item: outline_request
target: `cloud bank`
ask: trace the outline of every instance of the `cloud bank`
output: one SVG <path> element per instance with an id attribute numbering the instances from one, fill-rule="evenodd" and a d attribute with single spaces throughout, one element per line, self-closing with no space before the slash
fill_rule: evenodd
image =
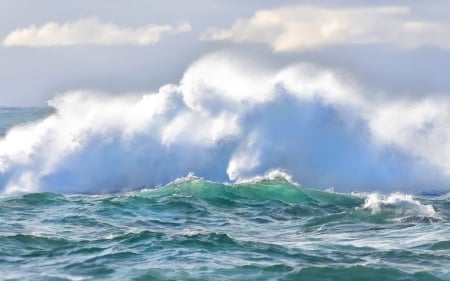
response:
<path id="1" fill-rule="evenodd" d="M 98 192 L 165 184 L 191 172 L 208 180 L 221 181 L 243 181 L 276 169 L 284 170 L 301 183 L 311 187 L 334 187 L 338 190 L 369 190 L 390 191 L 394 189 L 413 191 L 431 187 L 448 188 L 450 168 L 450 98 L 431 97 L 413 100 L 372 99 L 373 94 L 339 70 L 302 62 L 275 69 L 260 66 L 235 54 L 220 52 L 205 56 L 190 66 L 179 83 L 164 85 L 158 92 L 136 95 L 113 96 L 86 91 L 71 92 L 56 97 L 49 102 L 56 110 L 55 114 L 35 123 L 13 128 L 0 142 L 0 187 L 5 193 L 40 191 L 73 192 Z"/>
<path id="2" fill-rule="evenodd" d="M 276 52 L 286 52 L 306 50 L 332 45 L 365 44 L 390 44 L 405 48 L 414 48 L 424 46 L 432 46 L 444 49 L 450 49 L 450 21 L 437 21 L 420 19 L 413 14 L 408 7 L 404 6 L 331 8 L 300 5 L 266 10 L 261 10 L 255 13 L 251 18 L 238 20 L 228 29 L 212 29 L 201 37 L 206 40 L 219 41 L 229 41 L 237 43 L 261 43 L 269 45 Z"/>
<path id="3" fill-rule="evenodd" d="M 68 22 L 61 24 L 54 22 L 49 22 L 39 26 L 33 25 L 27 28 L 16 30 L 7 35 L 3 42 L 4 46 L 46 47 L 59 46 L 88 45 L 115 45 L 119 44 L 140 45 L 151 45 L 159 42 L 162 36 L 164 35 L 190 31 L 191 27 L 187 22 L 175 27 L 170 25 L 148 25 L 144 27 L 134 28 L 121 27 L 111 23 L 102 22 L 94 18 L 86 18 L 72 22 Z"/>

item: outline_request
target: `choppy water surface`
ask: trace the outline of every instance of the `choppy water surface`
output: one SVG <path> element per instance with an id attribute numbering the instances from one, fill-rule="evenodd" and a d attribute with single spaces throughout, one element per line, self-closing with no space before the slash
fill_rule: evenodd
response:
<path id="1" fill-rule="evenodd" d="M 302 188 L 281 179 L 260 181 L 237 185 L 224 185 L 191 178 L 153 190 L 105 195 L 62 195 L 50 193 L 39 193 L 16 196 L 2 196 L 0 202 L 0 277 L 7 280 L 287 280 L 450 280 L 450 196 L 414 198 L 400 193 L 383 196 L 372 194 L 341 194 Z"/>

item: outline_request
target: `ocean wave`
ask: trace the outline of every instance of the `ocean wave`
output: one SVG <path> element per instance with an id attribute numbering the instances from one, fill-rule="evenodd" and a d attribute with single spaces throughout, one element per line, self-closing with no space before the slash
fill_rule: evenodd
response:
<path id="1" fill-rule="evenodd" d="M 156 205 L 165 210 L 179 211 L 191 213 L 196 213 L 200 216 L 208 215 L 212 207 L 221 209 L 238 208 L 245 206 L 262 206 L 271 202 L 281 204 L 279 210 L 270 215 L 275 219 L 291 219 L 295 217 L 301 218 L 318 216 L 305 225 L 318 226 L 347 218 L 348 220 L 359 219 L 374 222 L 390 222 L 405 223 L 446 221 L 449 214 L 446 213 L 447 200 L 441 197 L 424 200 L 402 193 L 393 193 L 386 195 L 375 193 L 343 193 L 305 188 L 290 182 L 286 178 L 284 173 L 280 178 L 276 172 L 268 176 L 261 176 L 256 179 L 239 183 L 219 183 L 207 181 L 192 174 L 160 187 L 135 191 L 114 193 L 99 195 L 89 195 L 89 197 L 101 202 L 105 212 L 113 212 L 127 216 L 132 216 L 135 210 L 151 205 Z M 66 196 L 55 193 L 35 193 L 13 196 L 0 197 L 4 205 L 2 208 L 15 207 L 32 207 L 59 206 L 70 203 L 82 195 L 70 195 Z M 181 225 L 179 221 L 166 222 L 155 220 L 156 225 L 167 223 L 175 225 Z"/>
<path id="2" fill-rule="evenodd" d="M 317 207 L 336 206 L 342 205 L 342 207 L 355 206 L 359 206 L 363 201 L 358 197 L 349 194 L 317 190 L 302 187 L 295 183 L 289 182 L 285 174 L 272 173 L 270 176 L 262 176 L 250 181 L 245 181 L 241 183 L 218 183 L 204 180 L 197 177 L 186 177 L 159 188 L 155 189 L 144 189 L 138 192 L 131 192 L 130 195 L 146 198 L 168 198 L 172 197 L 183 198 L 195 198 L 205 200 L 211 203 L 220 205 L 226 203 L 231 206 L 237 202 L 248 201 L 262 202 L 269 201 L 277 201 L 289 204 L 311 204 Z"/>
<path id="3" fill-rule="evenodd" d="M 450 201 L 450 192 L 447 193 L 438 197 L 438 199 Z"/>
<path id="4" fill-rule="evenodd" d="M 449 210 L 448 200 L 433 198 L 418 198 L 403 194 L 378 195 L 341 193 L 304 188 L 277 177 L 254 182 L 225 184 L 209 181 L 190 175 L 167 185 L 152 189 L 96 195 L 82 194 L 37 193 L 18 195 L 0 196 L 0 261 L 5 278 L 28 280 L 59 278 L 71 279 L 75 276 L 98 279 L 175 280 L 242 280 L 254 275 L 260 280 L 448 280 L 449 274 L 446 265 L 449 259 L 448 220 L 429 221 L 423 215 L 434 215 L 427 206 L 432 205 L 437 217 Z M 409 218 L 399 222 L 398 218 Z"/>
<path id="5" fill-rule="evenodd" d="M 393 193 L 389 195 L 382 195 L 375 193 L 373 193 L 368 195 L 362 208 L 369 210 L 373 214 L 387 214 L 392 213 L 395 215 L 394 220 L 401 222 L 407 222 L 410 220 L 425 219 L 423 218 L 439 219 L 439 214 L 431 204 L 423 204 L 418 199 L 414 199 L 412 195 L 400 193 Z"/>
<path id="6" fill-rule="evenodd" d="M 13 127 L 0 141 L 0 193 L 36 192 L 79 193 L 96 194 L 163 186 L 192 172 L 199 177 L 212 181 L 237 183 L 252 182 L 281 177 L 293 183 L 297 180 L 303 185 L 320 188 L 334 186 L 336 190 L 374 190 L 389 191 L 395 186 L 415 189 L 431 185 L 448 185 L 448 178 L 434 167 L 445 168 L 447 162 L 441 161 L 434 166 L 422 159 L 435 161 L 434 153 L 410 155 L 408 151 L 428 151 L 428 146 L 414 150 L 416 144 L 387 134 L 379 128 L 388 120 L 392 131 L 396 132 L 395 125 L 408 132 L 409 140 L 435 136 L 424 136 L 423 126 L 411 126 L 408 122 L 393 124 L 389 109 L 398 107 L 417 116 L 429 116 L 420 112 L 431 110 L 437 121 L 433 124 L 446 124 L 443 113 L 449 112 L 432 101 L 419 102 L 409 105 L 387 103 L 377 107 L 362 95 L 362 91 L 354 81 L 336 70 L 306 63 L 301 63 L 276 69 L 256 69 L 253 64 L 235 54 L 214 53 L 200 59 L 188 68 L 178 83 L 165 85 L 155 92 L 136 94 L 114 95 L 82 90 L 60 94 L 48 102 L 55 111 L 45 119 Z M 432 121 L 419 119 L 415 124 L 428 124 Z M 383 146 L 385 140 L 389 145 Z"/>
<path id="7" fill-rule="evenodd" d="M 242 179 L 236 182 L 238 184 L 253 184 L 268 181 L 282 180 L 288 182 L 293 185 L 300 186 L 300 184 L 294 180 L 293 176 L 282 170 L 278 169 L 274 169 L 269 171 L 263 175 L 258 175 L 254 177 L 246 179 Z"/>

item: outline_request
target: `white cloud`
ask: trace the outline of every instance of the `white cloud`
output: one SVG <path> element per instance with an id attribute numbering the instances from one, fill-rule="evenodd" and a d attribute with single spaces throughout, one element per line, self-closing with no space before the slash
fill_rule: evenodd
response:
<path id="1" fill-rule="evenodd" d="M 12 32 L 4 39 L 3 44 L 5 46 L 49 47 L 56 46 L 87 45 L 85 44 L 104 45 L 128 44 L 137 45 L 151 45 L 160 41 L 162 35 L 191 31 L 191 26 L 187 23 L 183 23 L 176 27 L 169 25 L 149 25 L 137 28 L 121 27 L 111 23 L 101 22 L 94 18 L 85 18 L 72 22 L 68 22 L 61 24 L 54 22 L 48 22 L 41 26 L 33 25 L 27 28 L 16 30 Z"/>
<path id="2" fill-rule="evenodd" d="M 409 8 L 400 6 L 395 7 L 343 8 L 330 8 L 300 5 L 269 10 L 261 10 L 257 12 L 249 19 L 242 19 L 235 22 L 229 29 L 212 29 L 203 35 L 201 39 L 217 41 L 223 40 L 238 43 L 264 43 L 272 47 L 275 52 L 285 52 L 311 49 L 329 45 L 354 44 L 391 44 L 407 48 L 413 48 L 428 45 L 446 49 L 450 48 L 450 23 L 418 19 L 414 17 Z"/>

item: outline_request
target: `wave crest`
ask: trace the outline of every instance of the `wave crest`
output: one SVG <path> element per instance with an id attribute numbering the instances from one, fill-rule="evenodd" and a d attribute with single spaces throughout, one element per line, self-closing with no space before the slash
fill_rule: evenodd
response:
<path id="1" fill-rule="evenodd" d="M 242 179 L 237 182 L 237 184 L 253 184 L 262 182 L 267 181 L 275 181 L 280 180 L 285 181 L 291 184 L 296 186 L 300 186 L 300 184 L 294 180 L 293 176 L 279 169 L 275 169 L 269 171 L 263 175 L 259 175 L 251 178 L 246 179 Z"/>
<path id="2" fill-rule="evenodd" d="M 400 193 L 396 192 L 389 195 L 385 196 L 375 193 L 370 194 L 366 197 L 365 202 L 362 208 L 369 210 L 373 214 L 394 213 L 397 221 L 403 221 L 409 217 L 414 217 L 437 218 L 438 214 L 432 205 L 422 204 L 418 199 L 414 199 L 412 195 Z"/>
<path id="3" fill-rule="evenodd" d="M 134 189 L 146 186 L 163 186 L 191 172 L 214 182 L 256 182 L 268 179 L 283 179 L 294 184 L 294 177 L 304 185 L 322 188 L 333 186 L 338 190 L 357 190 L 364 186 L 384 191 L 400 185 L 410 189 L 432 184 L 438 186 L 450 181 L 424 161 L 412 161 L 423 154 L 411 156 L 400 149 L 373 145 L 386 137 L 389 144 L 396 140 L 380 134 L 386 123 L 392 125 L 393 120 L 408 114 L 408 109 L 420 117 L 422 111 L 430 109 L 442 124 L 447 124 L 441 115 L 448 112 L 447 107 L 436 108 L 436 102 L 415 104 L 404 108 L 405 114 L 399 114 L 394 103 L 392 111 L 382 111 L 362 95 L 358 85 L 338 70 L 302 63 L 275 69 L 257 66 L 233 54 L 217 53 L 205 56 L 190 66 L 179 83 L 165 85 L 155 92 L 141 94 L 114 96 L 90 91 L 76 91 L 57 96 L 49 102 L 56 112 L 44 120 L 11 129 L 0 141 L 0 193 L 48 191 L 62 193 L 100 193 Z M 407 140 L 418 139 L 416 127 L 410 127 L 409 120 L 400 127 L 409 132 Z M 398 131 L 398 126 L 389 126 L 393 133 Z M 419 125 L 420 137 L 427 137 Z M 430 124 L 420 118 L 416 123 Z M 438 151 L 448 151 L 444 146 Z"/>

